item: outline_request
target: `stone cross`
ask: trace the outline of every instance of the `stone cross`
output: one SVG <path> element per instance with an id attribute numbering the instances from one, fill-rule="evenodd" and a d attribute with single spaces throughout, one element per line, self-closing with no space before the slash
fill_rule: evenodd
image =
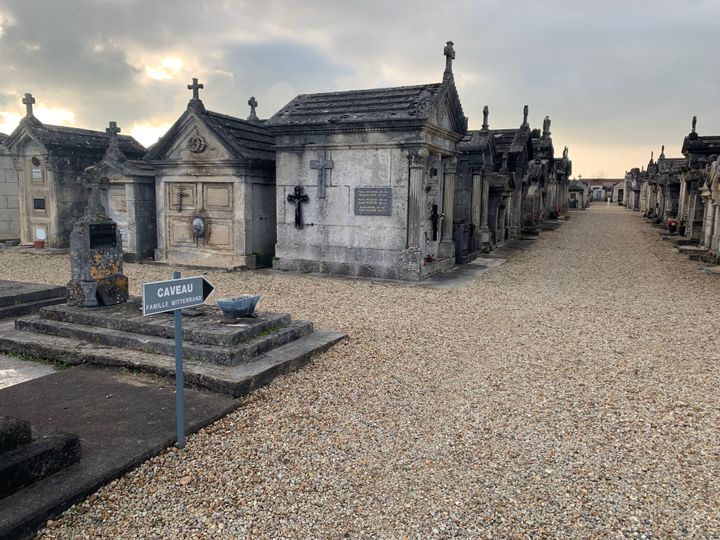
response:
<path id="1" fill-rule="evenodd" d="M 697 120 L 697 116 L 693 116 L 692 121 L 692 133 L 695 133 L 696 131 Z"/>
<path id="2" fill-rule="evenodd" d="M 33 106 L 36 102 L 35 98 L 29 93 L 25 93 L 24 98 L 23 96 L 22 102 L 26 107 L 26 117 L 33 117 Z"/>
<path id="3" fill-rule="evenodd" d="M 451 41 L 447 41 L 444 50 L 444 54 L 446 57 L 446 62 L 445 73 L 452 73 L 452 62 L 455 57 L 454 43 Z"/>
<path id="4" fill-rule="evenodd" d="M 661 156 L 664 157 L 664 151 L 665 147 L 663 144 L 661 147 Z"/>
<path id="5" fill-rule="evenodd" d="M 525 105 L 523 109 L 523 125 L 527 125 L 528 123 L 528 119 L 529 109 L 528 105 Z"/>
<path id="6" fill-rule="evenodd" d="M 292 203 L 296 203 L 295 214 L 295 227 L 303 230 L 304 226 L 301 203 L 307 203 L 309 199 L 308 195 L 304 193 L 304 188 L 300 185 L 296 185 L 294 188 L 294 193 L 287 196 L 287 200 Z"/>
<path id="7" fill-rule="evenodd" d="M 332 159 L 326 159 L 325 154 L 322 158 L 310 161 L 310 168 L 318 170 L 318 198 L 324 199 L 325 197 L 326 179 L 327 181 L 326 171 L 333 169 L 334 164 Z"/>
<path id="8" fill-rule="evenodd" d="M 247 119 L 249 121 L 257 121 L 259 120 L 256 114 L 256 107 L 258 106 L 258 102 L 253 95 L 248 101 L 248 105 L 250 106 L 250 113 Z"/>
<path id="9" fill-rule="evenodd" d="M 483 107 L 483 120 L 482 129 L 485 130 L 489 129 L 488 116 L 489 118 L 489 109 L 487 105 Z"/>
<path id="10" fill-rule="evenodd" d="M 110 121 L 109 123 L 109 127 L 105 129 L 106 133 L 108 133 L 112 139 L 116 139 L 117 138 L 117 134 L 121 132 L 121 129 L 116 125 L 118 124 L 114 121 Z"/>
<path id="11" fill-rule="evenodd" d="M 117 135 L 121 130 L 115 121 L 109 121 L 109 127 L 105 131 L 109 134 L 110 140 L 108 148 L 105 155 L 105 159 L 112 159 L 118 161 L 124 161 L 126 158 L 120 149 Z"/>
<path id="12" fill-rule="evenodd" d="M 202 83 L 198 83 L 198 79 L 197 78 L 193 78 L 192 80 L 192 84 L 187 86 L 187 88 L 193 92 L 193 100 L 199 100 L 199 91 L 200 89 L 204 89 L 204 85 Z"/>

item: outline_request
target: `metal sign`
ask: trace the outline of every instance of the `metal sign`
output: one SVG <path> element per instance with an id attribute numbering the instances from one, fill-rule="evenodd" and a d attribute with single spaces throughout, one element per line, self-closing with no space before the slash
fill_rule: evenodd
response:
<path id="1" fill-rule="evenodd" d="M 143 284 L 143 316 L 183 309 L 203 304 L 214 289 L 213 285 L 202 276 L 197 276 L 178 279 L 147 283 Z"/>
<path id="2" fill-rule="evenodd" d="M 175 357 L 176 395 L 176 416 L 177 446 L 182 449 L 185 445 L 184 394 L 184 382 L 182 324 L 182 309 L 203 304 L 208 297 L 214 290 L 214 286 L 202 276 L 185 278 L 181 278 L 180 272 L 174 272 L 174 279 L 143 284 L 143 316 L 170 311 L 174 311 Z"/>

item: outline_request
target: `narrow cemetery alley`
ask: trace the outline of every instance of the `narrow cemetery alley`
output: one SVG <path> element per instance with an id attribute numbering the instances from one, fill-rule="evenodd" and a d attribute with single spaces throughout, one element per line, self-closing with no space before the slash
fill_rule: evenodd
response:
<path id="1" fill-rule="evenodd" d="M 267 538 L 628 537 L 637 532 L 653 537 L 720 537 L 720 372 L 716 325 L 720 299 L 720 278 L 679 254 L 636 212 L 600 203 L 585 211 L 576 211 L 556 230 L 542 233 L 530 248 L 458 288 L 434 289 L 377 281 L 332 278 L 267 271 L 206 272 L 219 298 L 240 293 L 262 294 L 262 309 L 280 311 L 350 335 L 310 364 L 246 396 L 239 409 L 189 438 L 185 450 L 170 449 L 105 487 L 40 530 L 39 538 Z M 0 252 L 0 278 L 58 284 L 68 282 L 66 258 Z M 169 278 L 167 267 L 126 263 L 132 294 L 139 295 L 141 283 Z"/>

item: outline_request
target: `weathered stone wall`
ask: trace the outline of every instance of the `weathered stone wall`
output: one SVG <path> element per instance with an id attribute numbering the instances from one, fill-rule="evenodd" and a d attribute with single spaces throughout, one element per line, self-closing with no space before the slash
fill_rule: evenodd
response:
<path id="1" fill-rule="evenodd" d="M 7 240 L 15 240 L 20 239 L 19 185 L 17 172 L 14 166 L 13 161 L 6 147 L 0 144 L 0 241 Z"/>
<path id="2" fill-rule="evenodd" d="M 328 177 L 325 198 L 319 198 L 318 171 L 310 168 L 310 161 L 318 158 L 315 148 L 293 152 L 279 152 L 277 158 L 277 221 L 278 241 L 276 266 L 281 266 L 284 258 L 302 261 L 321 261 L 330 265 L 365 265 L 392 268 L 397 266 L 399 254 L 406 247 L 408 158 L 400 148 L 379 148 L 375 149 L 353 148 L 335 148 L 327 152 L 327 157 L 333 160 L 334 166 Z M 388 216 L 355 215 L 355 188 L 383 187 L 392 189 L 392 213 Z M 295 204 L 286 200 L 296 185 L 302 185 L 310 201 L 301 204 L 305 226 L 302 230 L 295 227 Z"/>
<path id="3" fill-rule="evenodd" d="M 111 181 L 109 189 L 105 194 L 103 205 L 108 216 L 115 221 L 123 240 L 124 254 L 129 260 L 152 257 L 157 246 L 155 191 L 154 177 L 140 179 L 128 178 L 123 181 Z"/>

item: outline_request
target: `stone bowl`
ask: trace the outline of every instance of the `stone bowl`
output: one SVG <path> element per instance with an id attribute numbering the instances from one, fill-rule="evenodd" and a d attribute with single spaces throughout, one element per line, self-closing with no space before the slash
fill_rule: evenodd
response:
<path id="1" fill-rule="evenodd" d="M 261 295 L 245 295 L 240 297 L 234 298 L 218 299 L 217 304 L 222 311 L 226 319 L 234 319 L 246 317 L 250 317 L 253 313 L 257 304 L 261 299 Z"/>

